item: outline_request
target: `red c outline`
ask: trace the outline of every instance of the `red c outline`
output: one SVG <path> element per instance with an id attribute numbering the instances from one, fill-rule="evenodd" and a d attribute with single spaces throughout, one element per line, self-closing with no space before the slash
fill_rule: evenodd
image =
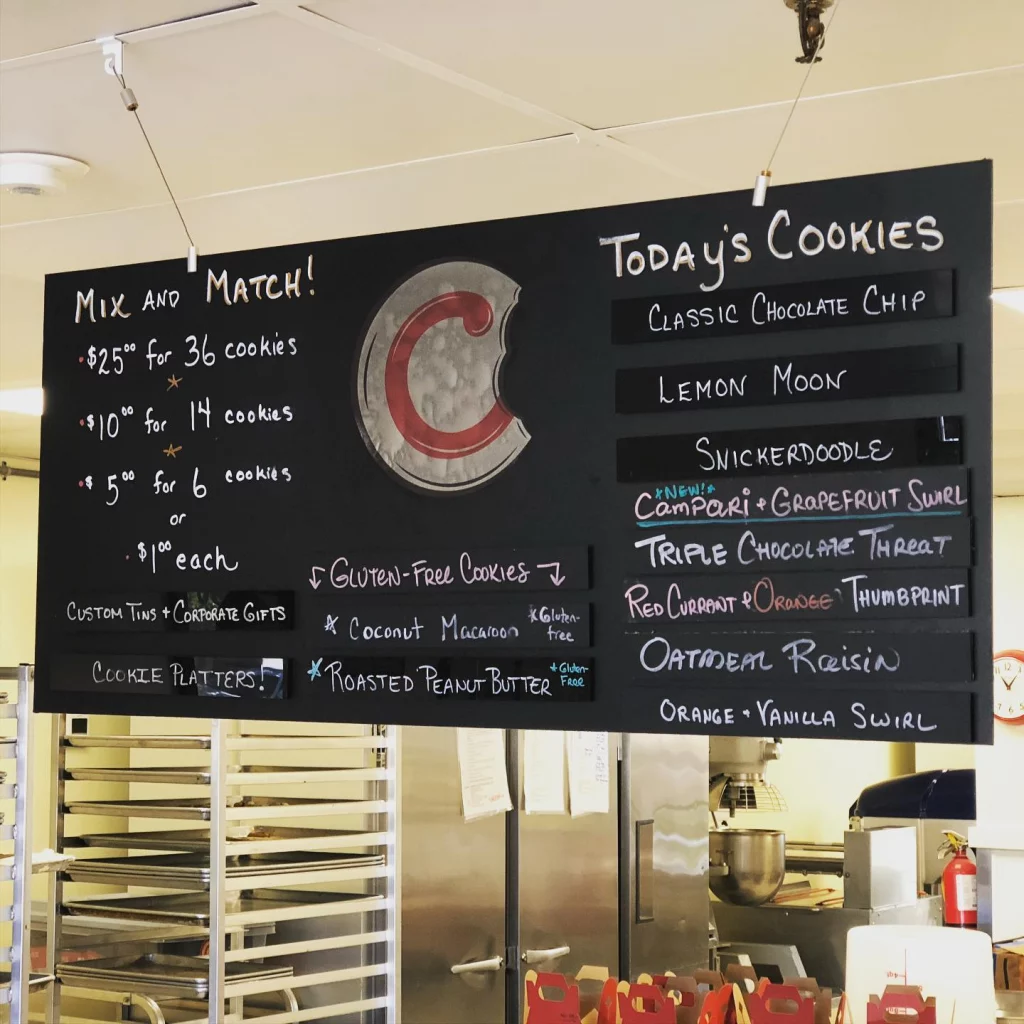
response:
<path id="1" fill-rule="evenodd" d="M 416 410 L 409 391 L 408 378 L 409 363 L 416 344 L 429 328 L 448 319 L 461 319 L 467 333 L 472 337 L 482 337 L 493 327 L 494 314 L 490 303 L 482 296 L 474 292 L 456 291 L 437 296 L 422 305 L 407 318 L 396 334 L 387 356 L 384 375 L 386 401 L 394 423 L 406 441 L 420 453 L 437 458 L 448 459 L 465 457 L 485 448 L 500 436 L 515 418 L 497 396 L 494 405 L 484 417 L 472 426 L 458 431 L 441 431 L 429 425 Z"/>

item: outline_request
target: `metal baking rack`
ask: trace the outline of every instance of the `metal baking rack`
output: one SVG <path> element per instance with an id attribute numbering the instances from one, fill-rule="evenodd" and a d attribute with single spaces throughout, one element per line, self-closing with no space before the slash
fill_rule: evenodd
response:
<path id="1" fill-rule="evenodd" d="M 95 959 L 57 965 L 46 1019 L 61 1020 L 61 990 L 71 1000 L 117 1002 L 155 1023 L 226 1024 L 258 1019 L 265 1024 L 287 1024 L 343 1017 L 371 1024 L 393 1024 L 396 1019 L 395 854 L 395 729 L 381 726 L 350 726 L 348 734 L 297 734 L 298 725 L 213 720 L 204 734 L 111 735 L 79 730 L 86 719 L 54 716 L 54 747 L 58 764 L 54 779 L 55 849 L 76 855 L 56 879 L 54 941 L 60 949 L 64 930 L 90 921 L 101 933 L 117 927 L 167 928 L 168 942 L 133 955 L 107 956 L 98 942 Z M 207 943 L 180 956 L 177 932 L 208 937 Z M 156 718 L 134 722 L 134 728 L 154 728 Z M 96 895 L 98 885 L 118 888 L 118 892 Z M 95 796 L 96 785 L 107 784 L 107 793 Z"/>
<path id="2" fill-rule="evenodd" d="M 0 959 L 6 967 L 0 967 L 0 1019 L 20 1024 L 28 1021 L 30 993 L 49 985 L 54 979 L 52 960 L 42 972 L 31 971 L 31 875 L 53 870 L 61 862 L 49 857 L 33 857 L 31 793 L 27 784 L 32 768 L 32 678 L 30 666 L 24 664 L 16 668 L 0 667 L 0 720 L 17 720 L 14 736 L 4 733 L 0 738 L 0 817 L 0 840 L 4 849 L 0 865 L 0 879 L 4 890 L 13 892 L 13 903 L 9 906 L 4 898 L 3 920 L 10 921 L 10 940 L 0 945 Z M 6 683 L 17 681 L 17 700 L 11 703 Z M 13 822 L 9 809 L 13 806 Z"/>

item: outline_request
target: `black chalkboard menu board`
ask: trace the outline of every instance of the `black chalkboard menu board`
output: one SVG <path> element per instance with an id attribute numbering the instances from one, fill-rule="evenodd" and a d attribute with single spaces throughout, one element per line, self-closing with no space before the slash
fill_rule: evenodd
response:
<path id="1" fill-rule="evenodd" d="M 36 702 L 43 711 L 974 742 L 991 740 L 991 165 L 977 163 L 772 188 L 765 208 L 752 208 L 749 191 L 208 256 L 191 275 L 179 260 L 50 276 L 46 284 Z"/>

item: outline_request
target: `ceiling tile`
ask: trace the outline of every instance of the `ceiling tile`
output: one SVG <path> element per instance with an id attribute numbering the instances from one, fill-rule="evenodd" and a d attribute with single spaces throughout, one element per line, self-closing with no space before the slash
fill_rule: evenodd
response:
<path id="1" fill-rule="evenodd" d="M 615 0 L 520 0 L 516 4 L 459 0 L 315 0 L 310 6 L 331 18 L 596 128 L 788 99 L 795 95 L 807 68 L 793 60 L 800 53 L 796 16 L 779 0 L 692 1 L 652 0 L 630 4 Z M 856 89 L 1021 62 L 1024 33 L 1024 5 L 1018 0 L 986 0 L 983 21 L 976 5 L 957 0 L 848 0 L 837 8 L 835 27 L 808 84 L 808 94 Z"/>
<path id="2" fill-rule="evenodd" d="M 139 113 L 175 192 L 183 198 L 523 141 L 552 134 L 550 126 L 285 18 L 269 14 L 200 31 L 136 43 L 126 49 L 125 76 L 140 102 Z M 122 106 L 116 81 L 104 74 L 98 57 L 89 55 L 4 72 L 0 102 L 0 128 L 4 148 L 59 152 L 89 162 L 93 171 L 66 196 L 33 203 L 7 198 L 1 211 L 6 223 L 48 216 L 70 215 L 162 201 L 163 187 L 131 115 Z M 70 97 L 76 102 L 55 102 L 56 97 Z"/>
<path id="3" fill-rule="evenodd" d="M 821 179 L 986 158 L 993 158 L 995 200 L 1024 199 L 1024 133 L 1010 130 L 1024 108 L 1024 66 L 1005 71 L 811 100 L 797 106 L 772 167 L 776 182 Z M 714 186 L 716 190 L 750 187 L 771 153 L 788 117 L 790 106 L 772 106 L 710 117 L 700 117 L 616 132 L 617 137 L 644 148 Z"/>

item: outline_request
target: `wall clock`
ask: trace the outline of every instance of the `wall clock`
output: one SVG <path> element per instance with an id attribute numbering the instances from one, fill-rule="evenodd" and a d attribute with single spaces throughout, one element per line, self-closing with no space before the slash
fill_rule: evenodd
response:
<path id="1" fill-rule="evenodd" d="M 1005 650 L 994 655 L 994 713 L 997 720 L 1013 724 L 1024 724 L 1024 650 Z"/>

